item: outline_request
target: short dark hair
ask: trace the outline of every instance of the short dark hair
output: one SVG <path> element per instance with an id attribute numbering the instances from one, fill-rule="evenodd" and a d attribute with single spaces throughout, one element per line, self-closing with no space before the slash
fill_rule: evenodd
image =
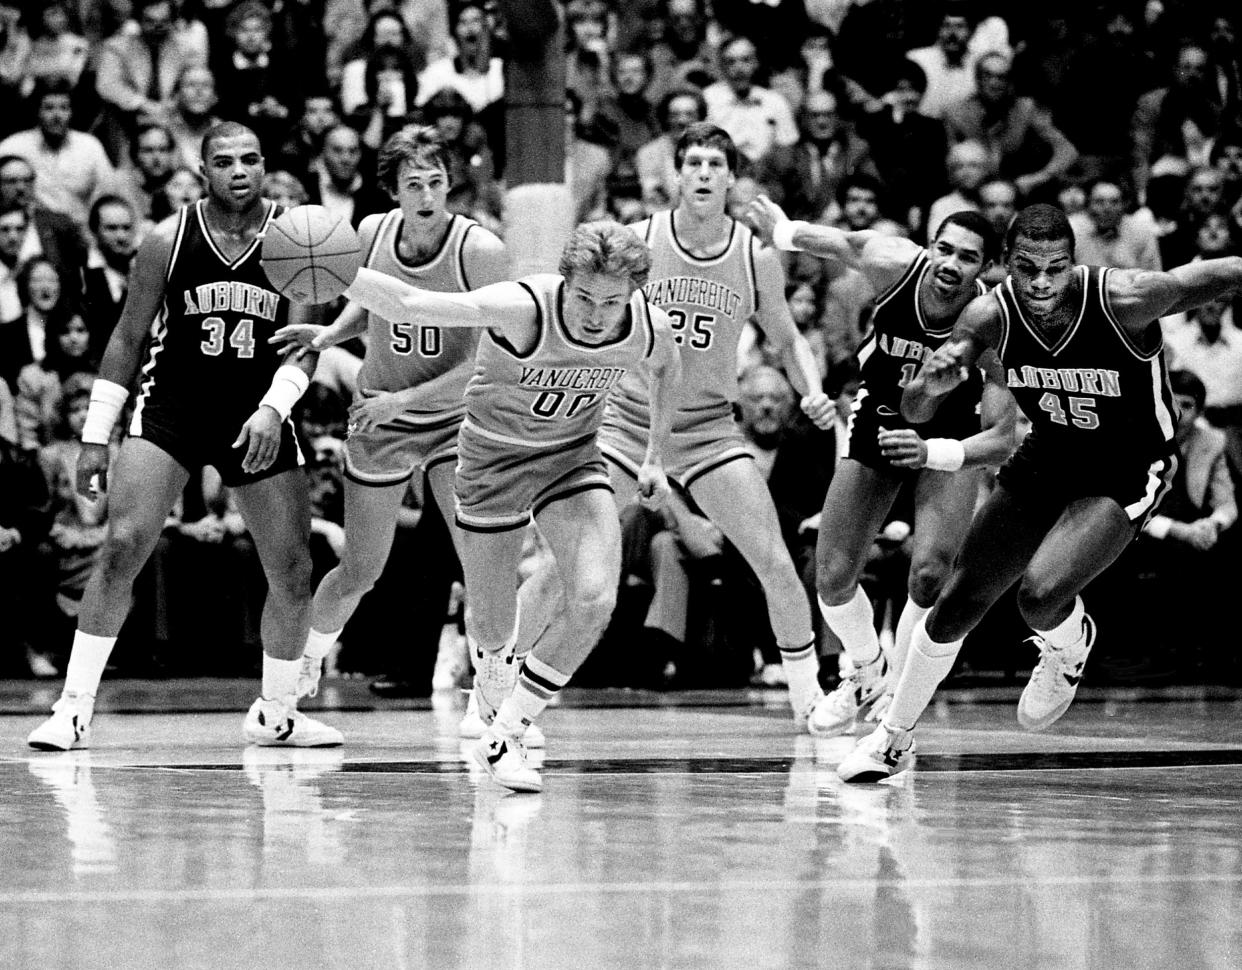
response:
<path id="1" fill-rule="evenodd" d="M 458 91 L 449 87 L 445 87 L 433 94 L 423 105 L 423 116 L 426 121 L 431 122 L 440 117 L 451 115 L 462 118 L 464 123 L 468 124 L 474 119 L 474 111 L 468 100 Z"/>
<path id="2" fill-rule="evenodd" d="M 60 76 L 50 76 L 37 82 L 31 95 L 30 103 L 39 106 L 45 97 L 53 95 L 61 95 L 72 98 L 75 89 L 72 84 L 67 78 Z"/>
<path id="3" fill-rule="evenodd" d="M 1065 212 L 1056 206 L 1041 203 L 1028 206 L 1019 211 L 1010 226 L 1005 238 L 1005 250 L 1011 252 L 1018 237 L 1022 237 L 1032 241 L 1068 241 L 1071 259 L 1074 255 L 1076 240 L 1073 229 Z"/>
<path id="4" fill-rule="evenodd" d="M 724 153 L 729 171 L 736 174 L 738 167 L 738 150 L 732 138 L 727 131 L 709 122 L 704 121 L 691 124 L 679 138 L 674 148 L 674 163 L 679 170 L 690 147 L 707 147 L 719 149 Z"/>
<path id="5" fill-rule="evenodd" d="M 889 90 L 895 89 L 899 82 L 903 80 L 907 81 L 913 89 L 921 94 L 927 93 L 928 81 L 925 70 L 916 62 L 907 58 L 902 58 L 894 65 L 892 81 L 889 86 Z"/>
<path id="6" fill-rule="evenodd" d="M 257 139 L 257 135 L 251 128 L 234 121 L 223 121 L 210 128 L 204 136 L 201 143 L 201 155 L 204 160 L 209 159 L 211 145 L 215 140 L 249 135 Z"/>
<path id="7" fill-rule="evenodd" d="M 1174 395 L 1184 395 L 1189 396 L 1194 400 L 1196 409 L 1200 410 L 1204 409 L 1206 398 L 1206 388 L 1202 380 L 1192 372 L 1185 370 L 1172 370 L 1169 374 L 1170 389 Z"/>
<path id="8" fill-rule="evenodd" d="M 1216 165 L 1223 156 L 1223 149 L 1227 146 L 1242 146 L 1242 124 L 1224 126 L 1216 137 L 1209 155 L 1209 164 Z"/>
<path id="9" fill-rule="evenodd" d="M 705 120 L 707 116 L 707 104 L 700 90 L 690 85 L 673 88 L 663 95 L 656 107 L 656 113 L 657 121 L 661 130 L 667 129 L 671 105 L 674 100 L 687 97 L 692 98 L 695 102 L 699 122 Z"/>
<path id="10" fill-rule="evenodd" d="M 97 233 L 101 219 L 101 212 L 104 207 L 111 206 L 122 206 L 134 214 L 134 209 L 132 204 L 122 196 L 114 194 L 105 194 L 97 198 L 90 207 L 88 218 L 88 227 L 92 233 Z"/>
<path id="11" fill-rule="evenodd" d="M 983 244 L 983 256 L 985 262 L 995 261 L 1000 256 L 1000 237 L 987 219 L 979 212 L 972 210 L 960 210 L 948 215 L 937 228 L 934 239 L 938 239 L 950 225 L 956 225 L 979 236 Z"/>
<path id="12" fill-rule="evenodd" d="M 15 212 L 21 214 L 25 222 L 29 225 L 30 215 L 24 206 L 11 201 L 11 203 L 0 205 L 0 218 Z"/>

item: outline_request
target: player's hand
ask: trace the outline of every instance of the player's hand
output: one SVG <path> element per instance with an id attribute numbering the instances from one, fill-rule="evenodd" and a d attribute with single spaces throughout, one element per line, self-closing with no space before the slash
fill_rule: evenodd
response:
<path id="1" fill-rule="evenodd" d="M 878 443 L 883 455 L 896 467 L 912 469 L 920 469 L 926 465 L 928 452 L 926 442 L 912 429 L 889 430 L 881 427 L 877 436 Z"/>
<path id="2" fill-rule="evenodd" d="M 801 409 L 819 430 L 829 430 L 835 425 L 836 409 L 834 401 L 825 392 L 817 391 L 802 397 L 800 404 Z"/>
<path id="3" fill-rule="evenodd" d="M 745 211 L 745 220 L 768 246 L 772 244 L 772 232 L 777 224 L 787 218 L 780 206 L 765 195 L 760 194 L 750 203 Z"/>
<path id="4" fill-rule="evenodd" d="M 404 409 L 399 396 L 394 392 L 360 389 L 361 399 L 350 406 L 348 429 L 350 434 L 372 430 L 395 419 L 403 413 Z"/>
<path id="5" fill-rule="evenodd" d="M 99 444 L 82 444 L 76 465 L 76 491 L 84 497 L 94 499 L 101 492 L 106 492 L 108 487 L 108 470 L 110 462 L 109 446 Z"/>
<path id="6" fill-rule="evenodd" d="M 179 531 L 184 535 L 197 541 L 210 544 L 217 544 L 223 541 L 226 531 L 223 521 L 214 515 L 209 515 L 195 522 L 182 524 Z"/>
<path id="7" fill-rule="evenodd" d="M 282 436 L 282 420 L 276 411 L 268 405 L 261 405 L 244 424 L 237 438 L 232 445 L 233 449 L 246 448 L 241 465 L 243 471 L 248 474 L 258 473 L 268 468 L 278 457 Z"/>
<path id="8" fill-rule="evenodd" d="M 322 325 L 308 323 L 288 324 L 278 329 L 268 340 L 268 344 L 275 344 L 300 347 L 305 349 L 318 350 L 331 345 L 325 341 L 318 340 L 328 328 Z"/>
<path id="9" fill-rule="evenodd" d="M 1184 526 L 1184 541 L 1199 551 L 1208 551 L 1216 545 L 1219 535 L 1216 523 L 1210 519 L 1203 518 Z"/>
<path id="10" fill-rule="evenodd" d="M 966 347 L 963 343 L 946 342 L 925 361 L 916 378 L 923 386 L 926 392 L 936 396 L 946 395 L 969 377 L 969 369 L 963 362 Z"/>
<path id="11" fill-rule="evenodd" d="M 666 475 L 660 463 L 652 461 L 644 461 L 639 470 L 637 487 L 640 504 L 646 508 L 654 510 L 662 507 L 670 491 Z"/>

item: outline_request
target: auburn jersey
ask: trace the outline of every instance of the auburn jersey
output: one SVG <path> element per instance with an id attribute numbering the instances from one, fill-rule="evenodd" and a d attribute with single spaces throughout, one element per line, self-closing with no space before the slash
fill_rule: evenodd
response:
<path id="1" fill-rule="evenodd" d="M 955 321 L 947 321 L 938 327 L 924 316 L 919 297 L 920 285 L 931 267 L 927 251 L 923 250 L 911 263 L 899 280 L 876 301 L 872 316 L 872 331 L 859 350 L 865 404 L 891 427 L 907 426 L 900 416 L 902 390 L 918 373 L 924 361 L 949 338 Z M 982 389 L 981 374 L 975 369 L 966 381 L 952 392 L 940 406 L 930 426 L 961 429 L 948 436 L 957 437 L 960 432 L 973 433 L 979 429 L 977 413 Z M 977 294 L 985 292 L 984 286 L 976 281 Z"/>
<path id="2" fill-rule="evenodd" d="M 1160 340 L 1153 349 L 1140 349 L 1117 321 L 1110 306 L 1107 289 L 1110 268 L 1076 266 L 1074 272 L 1080 274 L 1082 293 L 1078 314 L 1066 330 L 1053 338 L 1043 333 L 1022 312 L 1009 277 L 993 291 L 1002 311 L 1002 334 L 998 352 L 1009 387 L 1032 426 L 1032 433 L 1092 466 L 1124 458 L 1150 462 L 1171 452 L 1176 421 Z"/>
<path id="3" fill-rule="evenodd" d="M 204 199 L 180 211 L 167 273 L 164 300 L 153 323 L 150 348 L 139 378 L 139 409 L 146 403 L 167 400 L 183 401 L 195 409 L 228 411 L 231 418 L 252 413 L 267 390 L 286 350 L 268 343 L 268 338 L 286 323 L 290 302 L 270 284 L 260 264 L 260 234 L 236 259 L 229 260 L 214 242 L 206 223 Z M 275 203 L 267 202 L 263 231 L 281 211 Z"/>

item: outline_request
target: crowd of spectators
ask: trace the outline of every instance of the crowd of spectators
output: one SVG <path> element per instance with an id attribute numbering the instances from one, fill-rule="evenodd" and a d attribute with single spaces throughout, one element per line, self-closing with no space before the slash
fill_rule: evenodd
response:
<path id="1" fill-rule="evenodd" d="M 734 207 L 765 191 L 794 218 L 927 239 L 949 212 L 975 208 L 1002 231 L 1021 205 L 1047 200 L 1069 211 L 1081 262 L 1154 269 L 1242 251 L 1242 21 L 1236 3 L 1201 0 L 1051 0 L 1030 6 L 984 0 L 564 0 L 566 59 L 566 173 L 579 219 L 610 216 L 629 223 L 677 201 L 672 142 L 690 122 L 707 119 L 729 130 L 741 152 Z M 129 261 L 150 226 L 201 195 L 199 140 L 216 120 L 242 120 L 259 134 L 267 161 L 266 195 L 287 204 L 316 202 L 357 222 L 392 205 L 374 184 L 374 153 L 390 133 L 413 120 L 434 125 L 451 149 L 451 207 L 502 233 L 506 30 L 493 0 L 0 0 L 0 520 L 0 605 L 15 631 L 0 648 L 2 673 L 54 675 L 107 517 L 106 498 L 88 502 L 72 492 L 73 461 L 91 378 L 125 298 Z M 1209 631 L 1224 608 L 1222 577 L 1238 575 L 1235 487 L 1242 467 L 1242 302 L 1222 301 L 1163 322 L 1176 395 L 1186 405 L 1176 444 L 1184 457 L 1176 488 L 1097 597 L 1123 599 L 1144 583 L 1167 624 L 1112 638 L 1102 653 L 1117 665 L 1187 672 L 1227 678 L 1234 659 L 1203 633 L 1191 648 L 1175 650 L 1182 626 Z M 744 566 L 687 499 L 658 515 L 634 511 L 627 524 L 627 589 L 607 643 L 643 644 L 646 683 L 775 677 L 770 632 L 756 629 Z M 252 546 L 211 470 L 193 479 L 143 579 L 117 662 L 133 671 L 226 672 L 256 664 L 258 574 Z M 772 488 L 790 546 L 811 588 L 816 512 L 839 451 L 870 309 L 852 272 L 791 254 L 787 295 L 794 319 L 810 340 L 843 417 L 835 435 L 802 427 L 788 385 L 753 331 L 739 351 L 740 420 Z M 300 416 L 315 485 L 317 570 L 325 571 L 341 541 L 340 446 L 362 347 L 326 355 Z M 404 578 L 428 560 L 420 550 L 448 548 L 440 517 L 421 514 L 417 481 L 385 582 L 346 634 L 342 668 L 419 679 L 399 643 L 384 657 L 360 631 L 400 628 Z M 905 526 L 899 510 L 876 543 L 867 581 L 885 619 L 900 612 Z M 1007 644 L 965 652 L 971 666 L 1012 667 Z M 607 648 L 589 671 L 608 679 Z M 445 619 L 433 604 L 431 641 Z"/>

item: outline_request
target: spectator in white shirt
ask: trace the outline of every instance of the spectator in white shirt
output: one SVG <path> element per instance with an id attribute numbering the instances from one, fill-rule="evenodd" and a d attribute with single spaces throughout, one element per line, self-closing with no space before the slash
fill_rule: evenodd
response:
<path id="1" fill-rule="evenodd" d="M 464 97 L 476 115 L 504 96 L 504 73 L 502 60 L 492 55 L 492 38 L 483 6 L 469 1 L 457 10 L 452 29 L 457 48 L 457 56 L 441 58 L 430 63 L 419 77 L 418 105 L 424 104 L 439 91 L 448 88 L 456 91 Z"/>
<path id="2" fill-rule="evenodd" d="M 101 144 L 93 135 L 70 128 L 72 114 L 71 89 L 64 79 L 51 79 L 40 86 L 34 97 L 37 113 L 37 127 L 15 133 L 0 142 L 0 155 L 17 155 L 26 158 L 36 173 L 36 200 L 47 208 L 67 215 L 80 225 L 85 225 L 90 203 L 96 195 L 111 188 L 115 181 L 115 172 Z"/>
<path id="3" fill-rule="evenodd" d="M 1082 264 L 1132 269 L 1162 270 L 1162 265 L 1154 221 L 1126 213 L 1126 200 L 1122 187 L 1115 180 L 1100 178 L 1088 188 L 1086 211 L 1070 215 L 1069 220 L 1076 238 L 1076 260 Z"/>
<path id="4" fill-rule="evenodd" d="M 754 83 L 760 64 L 754 44 L 748 38 L 738 37 L 725 44 L 719 53 L 724 80 L 709 85 L 703 92 L 708 108 L 708 120 L 726 130 L 734 140 L 739 151 L 752 163 L 760 162 L 774 146 L 791 146 L 797 142 L 799 134 L 790 106 L 783 97 Z"/>

